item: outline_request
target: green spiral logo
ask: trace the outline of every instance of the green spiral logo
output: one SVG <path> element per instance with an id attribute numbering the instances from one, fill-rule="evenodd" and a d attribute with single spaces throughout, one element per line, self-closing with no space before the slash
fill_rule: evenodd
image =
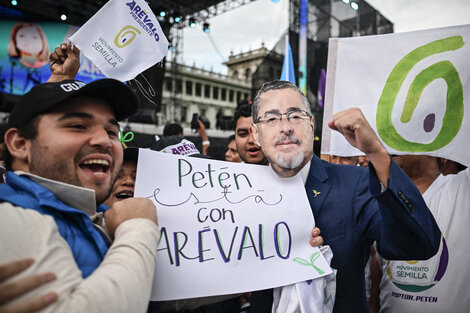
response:
<path id="1" fill-rule="evenodd" d="M 140 30 L 130 25 L 125 25 L 119 32 L 115 37 L 114 40 L 114 44 L 119 48 L 123 48 L 130 44 L 136 37 L 136 36 L 141 34 Z"/>
<path id="2" fill-rule="evenodd" d="M 392 148 L 398 151 L 421 152 L 435 151 L 445 146 L 454 139 L 461 127 L 464 113 L 463 88 L 458 72 L 451 62 L 443 61 L 433 64 L 422 71 L 415 77 L 409 88 L 400 119 L 401 123 L 408 123 L 410 120 L 424 89 L 433 81 L 440 78 L 444 79 L 447 85 L 446 108 L 440 131 L 434 140 L 428 144 L 408 141 L 397 132 L 392 122 L 392 110 L 399 91 L 406 77 L 416 63 L 429 56 L 447 51 L 460 49 L 465 44 L 461 36 L 455 36 L 437 40 L 417 48 L 409 53 L 397 63 L 388 77 L 380 98 L 378 104 L 376 119 L 378 133 L 382 140 Z M 431 131 L 434 126 L 435 114 L 429 114 L 424 121 L 424 131 Z"/>

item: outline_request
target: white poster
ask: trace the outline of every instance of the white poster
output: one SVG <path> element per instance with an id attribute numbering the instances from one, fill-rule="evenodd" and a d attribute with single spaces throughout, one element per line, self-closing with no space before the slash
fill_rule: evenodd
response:
<path id="1" fill-rule="evenodd" d="M 108 77 L 124 81 L 133 79 L 139 74 L 163 59 L 168 54 L 168 41 L 163 33 L 158 21 L 147 3 L 143 0 L 110 0 L 69 39 Z"/>
<path id="2" fill-rule="evenodd" d="M 359 151 L 349 145 L 342 135 L 329 129 L 327 124 L 335 113 L 351 107 L 359 107 L 386 147 L 391 154 L 425 154 L 447 158 L 470 166 L 470 155 L 467 148 L 470 132 L 470 65 L 470 25 L 443 28 L 412 32 L 363 37 L 330 39 L 322 145 L 322 153 L 345 156 L 360 155 Z"/>
<path id="3" fill-rule="evenodd" d="M 149 198 L 155 203 L 162 235 L 156 252 L 157 262 L 152 299 L 159 301 L 239 293 L 282 286 L 323 276 L 331 273 L 331 269 L 317 248 L 310 247 L 309 240 L 315 223 L 300 175 L 292 178 L 279 178 L 270 167 L 180 156 L 140 149 L 135 192 L 135 197 Z"/>

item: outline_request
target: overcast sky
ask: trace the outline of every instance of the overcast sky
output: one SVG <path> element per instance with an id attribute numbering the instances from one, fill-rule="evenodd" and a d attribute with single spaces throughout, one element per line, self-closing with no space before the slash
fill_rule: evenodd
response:
<path id="1" fill-rule="evenodd" d="M 288 0 L 280 0 L 277 4 L 269 0 L 257 0 L 251 3 L 215 17 L 209 20 L 210 26 L 210 34 L 203 33 L 202 25 L 198 25 L 193 29 L 186 26 L 184 33 L 183 61 L 187 64 L 214 70 L 218 72 L 226 73 L 226 67 L 220 63 L 227 60 L 231 51 L 237 53 L 251 49 L 259 48 L 263 41 L 268 49 L 272 48 L 286 30 L 288 25 Z M 455 25 L 470 24 L 470 0 L 367 0 L 367 2 L 379 11 L 394 24 L 395 32 L 401 32 Z"/>

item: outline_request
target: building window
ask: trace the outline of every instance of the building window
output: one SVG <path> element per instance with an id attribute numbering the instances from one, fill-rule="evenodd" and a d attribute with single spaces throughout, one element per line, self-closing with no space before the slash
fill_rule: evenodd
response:
<path id="1" fill-rule="evenodd" d="M 233 73 L 233 77 L 238 79 L 238 71 L 234 71 Z"/>
<path id="2" fill-rule="evenodd" d="M 186 86 L 186 94 L 188 95 L 192 95 L 193 91 L 192 93 L 192 89 L 193 83 L 190 81 L 186 81 L 185 86 L 186 84 L 185 88 Z"/>
<path id="3" fill-rule="evenodd" d="M 226 101 L 227 92 L 226 88 L 222 88 L 221 91 L 221 99 L 222 101 Z"/>
<path id="4" fill-rule="evenodd" d="M 241 99 L 241 93 L 239 90 L 237 93 L 237 103 L 239 103 Z"/>
<path id="5" fill-rule="evenodd" d="M 217 99 L 215 100 L 219 99 L 219 87 L 213 87 L 213 99 Z"/>
<path id="6" fill-rule="evenodd" d="M 206 98 L 210 98 L 210 85 L 205 85 L 204 88 L 204 97 Z"/>
<path id="7" fill-rule="evenodd" d="M 245 71 L 245 78 L 246 80 L 250 80 L 251 78 L 251 72 L 250 68 L 247 68 Z"/>
<path id="8" fill-rule="evenodd" d="M 229 90 L 229 102 L 233 102 L 234 100 L 234 92 L 233 90 Z"/>
<path id="9" fill-rule="evenodd" d="M 172 91 L 172 80 L 170 79 L 165 79 L 165 89 L 170 92 Z"/>
<path id="10" fill-rule="evenodd" d="M 180 107 L 181 121 L 182 122 L 186 122 L 187 118 L 187 107 L 182 107 L 184 106 Z"/>
<path id="11" fill-rule="evenodd" d="M 195 95 L 199 97 L 201 97 L 202 92 L 201 94 L 201 92 L 202 88 L 201 83 L 196 83 L 195 86 Z"/>
<path id="12" fill-rule="evenodd" d="M 176 82 L 175 88 L 176 86 L 176 92 L 177 94 L 181 94 L 182 92 L 182 85 L 183 87 L 182 80 L 180 79 L 178 79 L 174 82 Z"/>
<path id="13" fill-rule="evenodd" d="M 248 93 L 244 93 L 244 95 L 243 93 L 244 99 L 248 100 Z"/>

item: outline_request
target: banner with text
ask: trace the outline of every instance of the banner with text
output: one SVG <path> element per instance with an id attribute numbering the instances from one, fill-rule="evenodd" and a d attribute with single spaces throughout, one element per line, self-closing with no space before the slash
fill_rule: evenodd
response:
<path id="1" fill-rule="evenodd" d="M 158 21 L 147 3 L 143 0 L 110 0 L 69 39 L 80 48 L 81 52 L 94 62 L 99 69 L 108 77 L 126 81 L 134 78 L 140 73 L 162 60 L 168 52 L 168 41 L 163 33 Z"/>
<path id="2" fill-rule="evenodd" d="M 470 137 L 470 114 L 465 114 L 470 108 L 470 25 L 457 26 L 412 32 L 351 38 L 330 39 L 322 145 L 322 153 L 346 156 L 363 154 L 348 144 L 341 134 L 331 131 L 327 125 L 333 114 L 351 107 L 359 107 L 386 147 L 391 154 L 424 154 L 448 158 L 468 166 L 470 165 L 470 155 L 467 150 L 468 141 Z"/>
<path id="3" fill-rule="evenodd" d="M 159 301 L 239 293 L 282 286 L 323 276 L 331 273 L 330 267 L 317 248 L 312 248 L 309 243 L 311 231 L 314 227 L 314 220 L 300 175 L 292 178 L 279 178 L 270 167 L 172 155 L 140 148 L 135 193 L 135 197 L 147 197 L 156 204 L 161 234 L 161 238 L 156 252 L 157 262 L 152 299 Z"/>

